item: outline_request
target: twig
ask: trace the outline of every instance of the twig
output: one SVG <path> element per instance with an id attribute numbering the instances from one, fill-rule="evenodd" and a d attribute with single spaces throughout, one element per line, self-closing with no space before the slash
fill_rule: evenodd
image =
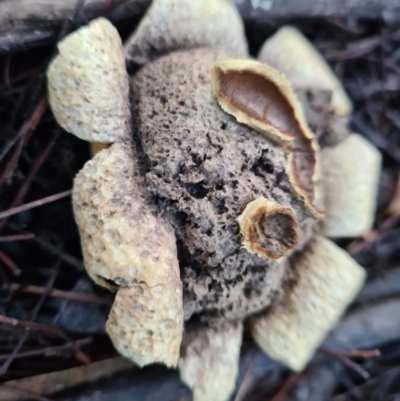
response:
<path id="1" fill-rule="evenodd" d="M 336 351 L 328 350 L 330 349 L 324 347 L 320 347 L 319 350 L 329 355 L 330 356 L 336 355 L 340 355 L 352 358 L 357 358 L 368 359 L 380 356 L 381 352 L 377 349 L 369 350 L 362 350 L 340 351 Z"/>
<path id="2" fill-rule="evenodd" d="M 0 213 L 0 219 L 3 219 L 30 209 L 38 207 L 67 197 L 71 194 L 71 190 L 67 190 L 60 193 L 43 198 L 26 204 L 21 206 L 17 207 L 1 212 Z"/>
<path id="3" fill-rule="evenodd" d="M 242 401 L 246 391 L 246 384 L 248 383 L 252 368 L 253 368 L 255 356 L 256 356 L 256 349 L 253 349 L 253 350 L 251 354 L 250 359 L 247 365 L 245 373 L 242 380 L 239 385 L 234 399 L 233 401 Z"/>
<path id="4" fill-rule="evenodd" d="M 70 266 L 74 268 L 78 271 L 84 271 L 84 266 L 81 260 L 65 252 L 56 246 L 54 245 L 44 238 L 35 235 L 33 239 L 37 244 L 43 248 L 48 252 L 53 255 L 58 257 L 62 261 L 66 263 Z M 10 222 L 7 227 L 13 231 L 22 234 L 27 234 L 27 233 L 19 229 L 17 225 Z"/>
<path id="5" fill-rule="evenodd" d="M 58 36 L 58 41 L 61 41 L 70 31 L 73 25 L 77 23 L 77 22 L 80 17 L 86 2 L 86 0 L 76 0 L 76 2 L 72 11 L 71 16 L 70 18 L 65 18 L 62 28 Z"/>
<path id="6" fill-rule="evenodd" d="M 69 342 L 60 346 L 55 346 L 38 349 L 18 353 L 14 359 L 19 359 L 37 356 L 42 355 L 49 356 L 56 355 L 64 351 L 69 350 L 75 346 L 81 347 L 90 344 L 93 340 L 91 337 L 83 339 L 72 342 Z M 9 355 L 0 355 L 0 360 L 6 359 Z"/>
<path id="7" fill-rule="evenodd" d="M 0 242 L 12 242 L 16 241 L 29 240 L 34 238 L 35 236 L 35 234 L 31 233 L 26 233 L 28 234 L 14 235 L 4 236 L 0 236 Z"/>
<path id="8" fill-rule="evenodd" d="M 20 276 L 22 272 L 15 263 L 15 262 L 11 260 L 8 256 L 1 251 L 0 252 L 0 261 L 1 261 L 9 268 L 13 275 L 18 276 Z"/>
<path id="9" fill-rule="evenodd" d="M 30 321 L 34 321 L 47 296 L 48 292 L 52 289 L 58 272 L 59 263 L 58 261 L 46 285 L 46 290 L 41 296 L 32 312 L 30 317 Z M 4 375 L 7 371 L 12 362 L 29 335 L 29 331 L 26 331 L 21 337 L 19 341 L 10 354 L 6 360 L 0 368 L 0 375 Z"/>
<path id="10" fill-rule="evenodd" d="M 9 88 L 11 87 L 10 80 L 10 72 L 11 56 L 10 56 L 8 57 L 7 57 L 4 68 L 3 77 L 4 82 L 7 88 Z"/>
<path id="11" fill-rule="evenodd" d="M 42 66 L 40 67 L 35 68 L 25 71 L 21 72 L 21 73 L 10 78 L 10 85 L 13 85 L 21 81 L 31 77 L 31 76 L 40 74 L 43 70 L 44 67 Z"/>
<path id="12" fill-rule="evenodd" d="M 94 295 L 69 291 L 65 291 L 56 289 L 52 289 L 47 295 L 51 297 L 60 298 L 73 301 L 86 302 L 92 302 L 100 304 L 110 305 L 111 303 L 109 300 L 98 297 Z M 10 286 L 10 291 L 18 291 L 26 293 L 39 295 L 45 293 L 45 288 L 38 286 L 30 285 L 26 286 L 22 286 L 19 284 L 12 283 Z"/>
<path id="13" fill-rule="evenodd" d="M 46 335 L 54 337 L 64 338 L 64 335 L 60 329 L 56 326 L 33 322 L 24 320 L 20 320 L 2 315 L 0 315 L 0 324 L 5 324 L 10 326 L 17 327 L 25 329 L 29 332 L 30 331 L 39 331 Z"/>
<path id="14" fill-rule="evenodd" d="M 43 238 L 36 236 L 35 235 L 34 241 L 49 252 L 50 253 L 56 256 L 57 256 L 64 262 L 75 268 L 75 269 L 79 271 L 83 271 L 84 270 L 84 266 L 81 260 L 69 254 L 64 252 L 56 246 L 52 244 L 48 241 Z"/>
<path id="15" fill-rule="evenodd" d="M 9 141 L 5 147 L 2 150 L 0 154 L 0 159 L 1 161 L 11 148 L 19 139 L 24 138 L 31 132 L 35 130 L 43 115 L 47 108 L 47 99 L 44 95 L 38 103 L 34 109 L 30 117 L 27 119 L 13 139 Z"/>
<path id="16" fill-rule="evenodd" d="M 25 399 L 35 400 L 40 401 L 53 401 L 50 399 L 42 396 L 31 392 L 26 390 L 25 390 L 15 387 L 6 384 L 0 385 L 0 392 L 2 387 L 4 390 L 13 392 L 19 394 Z"/>
<path id="17" fill-rule="evenodd" d="M 303 373 L 298 373 L 294 374 L 291 374 L 277 393 L 270 401 L 282 401 L 287 397 L 288 393 L 301 378 L 303 375 Z"/>
<path id="18" fill-rule="evenodd" d="M 57 130 L 55 134 L 41 154 L 37 157 L 34 163 L 32 168 L 22 186 L 21 186 L 9 208 L 13 208 L 17 206 L 22 202 L 30 188 L 33 181 L 42 165 L 47 158 L 55 143 L 59 134 Z M 0 222 L 0 232 L 4 228 L 7 223 L 7 218 L 3 218 L 3 221 Z"/>
<path id="19" fill-rule="evenodd" d="M 358 350 L 357 350 L 337 352 L 337 354 L 343 355 L 352 358 L 357 358 L 368 359 L 380 356 L 381 354 L 380 350 L 376 349 L 372 350 L 364 350 L 366 351 Z"/>
<path id="20" fill-rule="evenodd" d="M 356 372 L 362 377 L 366 380 L 370 379 L 370 374 L 365 370 L 358 364 L 349 359 L 344 353 L 340 353 L 328 350 L 329 349 L 324 348 L 320 348 L 322 352 L 336 359 L 342 363 L 344 365 L 350 368 Z"/>
<path id="21" fill-rule="evenodd" d="M 19 140 L 12 155 L 7 162 L 0 176 L 0 185 L 1 185 L 6 181 L 8 181 L 11 177 L 17 164 L 21 154 L 23 146 L 23 138 L 19 138 Z M 8 151 L 12 146 L 8 149 L 8 145 L 15 141 L 12 139 L 7 143 L 6 143 L 3 149 L 3 151 Z"/>

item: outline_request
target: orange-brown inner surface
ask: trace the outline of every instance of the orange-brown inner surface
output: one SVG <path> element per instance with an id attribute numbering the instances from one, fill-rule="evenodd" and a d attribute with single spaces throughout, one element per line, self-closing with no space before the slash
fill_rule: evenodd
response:
<path id="1" fill-rule="evenodd" d="M 252 217 L 253 223 L 248 226 L 248 230 L 247 237 L 253 250 L 271 259 L 277 259 L 283 257 L 288 251 L 296 246 L 299 240 L 298 233 L 298 225 L 293 215 L 289 212 L 283 209 L 279 211 L 268 211 L 266 207 L 258 210 Z"/>
<path id="2" fill-rule="evenodd" d="M 279 89 L 272 81 L 251 71 L 220 72 L 219 77 L 220 81 L 219 90 L 221 96 L 235 109 L 240 110 L 250 117 L 259 121 L 264 124 L 271 125 L 293 139 L 291 150 L 294 154 L 293 163 L 295 177 L 293 177 L 297 184 L 305 191 L 305 195 L 312 204 L 314 197 L 314 185 L 313 178 L 316 161 L 315 151 L 313 148 L 313 140 L 309 138 L 303 133 L 295 115 L 293 108 Z"/>

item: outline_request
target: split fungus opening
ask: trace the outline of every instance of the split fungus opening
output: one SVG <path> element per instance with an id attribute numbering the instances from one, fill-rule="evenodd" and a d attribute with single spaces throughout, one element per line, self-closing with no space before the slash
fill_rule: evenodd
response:
<path id="1" fill-rule="evenodd" d="M 225 60 L 215 65 L 213 73 L 213 85 L 219 103 L 223 110 L 232 115 L 240 122 L 260 131 L 270 139 L 283 147 L 285 151 L 290 152 L 288 173 L 290 180 L 296 192 L 304 198 L 306 204 L 314 217 L 321 217 L 322 213 L 314 206 L 315 194 L 315 175 L 317 160 L 317 146 L 313 134 L 307 127 L 298 102 L 289 83 L 276 70 L 262 63 L 246 60 Z"/>
<path id="2" fill-rule="evenodd" d="M 95 278 L 96 283 L 109 290 L 113 292 L 116 292 L 120 287 L 114 280 L 110 279 L 108 279 L 97 274 L 96 275 L 96 280 Z"/>
<path id="3" fill-rule="evenodd" d="M 293 212 L 290 207 L 282 207 L 272 202 L 267 201 L 263 196 L 249 203 L 243 213 L 238 219 L 244 239 L 244 244 L 248 251 L 270 259 L 276 260 L 281 258 L 298 244 L 299 238 L 299 229 Z"/>
<path id="4" fill-rule="evenodd" d="M 219 94 L 223 97 L 230 103 L 233 108 L 240 109 L 249 116 L 263 123 L 270 124 L 279 129 L 282 142 L 286 142 L 291 143 L 297 129 L 292 118 L 293 112 L 282 94 L 272 82 L 259 75 L 249 71 L 233 71 L 231 72 L 221 72 L 219 77 L 220 81 Z"/>

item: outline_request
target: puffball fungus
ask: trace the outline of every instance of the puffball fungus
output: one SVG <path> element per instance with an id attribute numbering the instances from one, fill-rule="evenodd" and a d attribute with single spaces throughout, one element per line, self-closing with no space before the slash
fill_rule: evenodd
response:
<path id="1" fill-rule="evenodd" d="M 313 47 L 290 28 L 286 28 L 264 44 L 259 61 L 249 60 L 243 25 L 235 8 L 226 0 L 155 0 L 123 51 L 119 36 L 110 23 L 101 18 L 65 38 L 59 45 L 59 53 L 48 68 L 48 88 L 51 108 L 62 128 L 93 143 L 94 158 L 87 162 L 74 181 L 73 208 L 80 234 L 86 270 L 95 282 L 117 293 L 106 327 L 117 351 L 141 365 L 159 362 L 180 368 L 182 380 L 193 390 L 196 401 L 227 401 L 233 391 L 237 372 L 243 321 L 248 318 L 254 339 L 267 354 L 295 370 L 301 370 L 357 293 L 365 277 L 364 270 L 333 243 L 321 236 L 354 236 L 371 227 L 381 158 L 361 137 L 349 133 L 342 119 L 343 132 L 336 134 L 338 124 L 329 125 L 320 144 L 310 129 L 296 94 L 309 89 L 333 92 L 332 114 L 339 117 L 348 114 L 352 106 L 339 82 Z M 351 154 L 358 145 L 369 162 L 365 170 Z M 291 51 L 297 42 L 303 62 L 293 63 Z M 125 62 L 138 68 L 130 79 L 125 71 Z M 310 81 L 309 71 L 318 71 L 318 79 Z M 99 147 L 98 142 L 111 144 Z"/>

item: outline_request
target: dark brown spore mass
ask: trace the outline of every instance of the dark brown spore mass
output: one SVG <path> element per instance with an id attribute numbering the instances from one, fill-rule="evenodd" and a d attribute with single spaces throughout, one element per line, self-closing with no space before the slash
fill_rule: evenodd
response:
<path id="1" fill-rule="evenodd" d="M 278 259 L 284 256 L 288 251 L 296 246 L 298 242 L 298 229 L 297 224 L 292 215 L 284 209 L 280 211 L 275 211 L 269 214 L 265 207 L 265 209 L 260 209 L 257 214 L 253 216 L 254 224 L 249 229 L 249 241 L 253 243 L 258 250 L 258 253 L 266 254 L 268 258 L 274 259 Z"/>
<path id="2" fill-rule="evenodd" d="M 143 67 L 132 79 L 132 97 L 134 136 L 142 155 L 147 161 L 146 184 L 162 213 L 174 227 L 177 239 L 182 281 L 184 288 L 184 307 L 186 320 L 194 313 L 218 315 L 222 314 L 230 319 L 241 318 L 266 307 L 279 292 L 284 271 L 284 266 L 249 253 L 242 246 L 242 237 L 237 219 L 249 202 L 262 195 L 267 199 L 293 208 L 300 227 L 300 247 L 310 237 L 313 221 L 307 219 L 303 204 L 293 196 L 286 171 L 287 157 L 284 151 L 253 130 L 237 123 L 234 118 L 222 111 L 218 104 L 212 89 L 211 72 L 215 62 L 229 56 L 221 52 L 207 49 L 171 54 Z"/>

